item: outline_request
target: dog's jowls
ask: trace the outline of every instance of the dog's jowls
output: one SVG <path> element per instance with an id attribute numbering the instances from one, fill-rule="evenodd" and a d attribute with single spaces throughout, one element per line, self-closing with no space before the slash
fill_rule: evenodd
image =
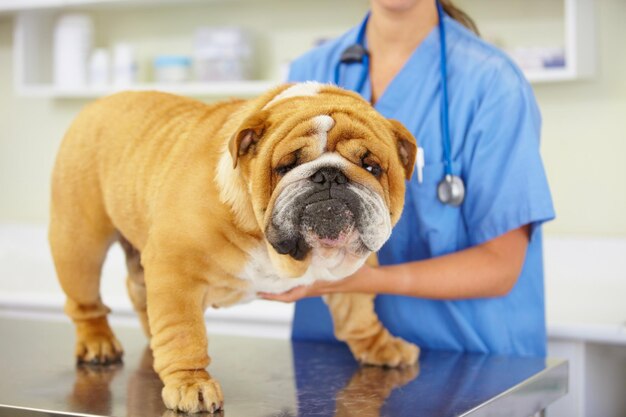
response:
<path id="1" fill-rule="evenodd" d="M 215 411 L 224 405 L 220 385 L 205 371 L 210 362 L 203 312 L 209 306 L 225 306 L 252 299 L 258 291 L 279 292 L 320 279 L 338 280 L 354 272 L 385 242 L 403 210 L 405 179 L 411 176 L 416 152 L 415 138 L 397 122 L 385 119 L 356 94 L 334 87 L 313 83 L 280 86 L 253 100 L 233 100 L 210 105 L 193 100 L 157 92 L 120 93 L 92 103 L 75 120 L 61 144 L 53 174 L 49 237 L 58 277 L 67 296 L 66 311 L 77 326 L 77 360 L 101 365 L 121 359 L 122 349 L 107 323 L 108 310 L 99 295 L 100 271 L 110 245 L 119 240 L 127 255 L 129 294 L 154 351 L 154 368 L 164 383 L 163 400 L 169 408 L 190 412 Z M 415 363 L 419 351 L 415 346 L 390 335 L 375 316 L 372 295 L 336 294 L 325 297 L 333 317 L 336 336 L 347 343 L 359 362 L 377 365 L 400 366 Z"/>

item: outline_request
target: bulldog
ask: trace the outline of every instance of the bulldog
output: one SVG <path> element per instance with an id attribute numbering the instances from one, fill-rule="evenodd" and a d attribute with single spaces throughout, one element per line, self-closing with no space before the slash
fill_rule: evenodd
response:
<path id="1" fill-rule="evenodd" d="M 58 279 L 67 297 L 65 310 L 76 325 L 77 340 L 75 354 L 79 363 L 106 364 L 121 360 L 123 350 L 106 321 L 109 310 L 102 302 L 99 292 L 100 271 L 109 247 L 118 240 L 124 249 L 128 268 L 127 288 L 154 354 L 154 368 L 163 382 L 162 397 L 167 408 L 188 412 L 215 411 L 224 407 L 221 385 L 205 371 L 210 362 L 203 311 L 209 306 L 221 307 L 254 299 L 258 292 L 281 292 L 319 280 L 339 280 L 354 272 L 385 243 L 402 212 L 406 179 L 412 175 L 416 152 L 416 139 L 397 121 L 385 119 L 358 95 L 333 86 L 314 83 L 284 84 L 252 100 L 232 100 L 209 105 L 195 100 L 157 92 L 124 92 L 93 102 L 79 114 L 62 141 L 53 171 L 49 239 Z M 374 313 L 373 295 L 339 294 L 325 297 L 333 317 L 335 333 L 362 363 L 395 367 L 416 363 L 419 348 L 388 333 Z"/>

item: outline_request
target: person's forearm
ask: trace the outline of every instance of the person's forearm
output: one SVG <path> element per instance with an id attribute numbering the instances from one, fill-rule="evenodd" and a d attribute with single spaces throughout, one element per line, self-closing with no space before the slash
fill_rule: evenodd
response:
<path id="1" fill-rule="evenodd" d="M 348 291 L 403 295 L 435 299 L 458 299 L 502 296 L 508 293 L 515 283 L 523 265 L 528 239 L 527 228 L 520 228 L 500 237 L 495 241 L 443 256 L 426 260 L 376 268 L 370 268 L 357 279 L 346 281 L 346 287 L 338 291 Z"/>
<path id="2" fill-rule="evenodd" d="M 440 257 L 422 261 L 384 267 L 377 272 L 384 274 L 380 280 L 381 292 L 388 294 L 399 294 L 418 297 L 436 299 L 456 299 L 502 296 L 509 292 L 516 280 L 517 276 L 511 276 L 510 268 L 492 254 L 480 247 L 476 247 L 467 250 Z"/>

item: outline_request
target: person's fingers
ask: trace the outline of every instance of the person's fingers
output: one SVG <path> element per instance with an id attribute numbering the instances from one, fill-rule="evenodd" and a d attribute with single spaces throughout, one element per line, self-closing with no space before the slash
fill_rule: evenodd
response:
<path id="1" fill-rule="evenodd" d="M 258 296 L 263 299 L 274 301 L 287 302 L 291 302 L 285 294 L 280 294 L 262 293 L 258 293 Z"/>
<path id="2" fill-rule="evenodd" d="M 278 294 L 269 293 L 261 292 L 257 293 L 259 297 L 270 300 L 285 302 L 293 302 L 305 297 L 307 294 L 307 290 L 305 286 L 298 286 L 286 292 Z"/>

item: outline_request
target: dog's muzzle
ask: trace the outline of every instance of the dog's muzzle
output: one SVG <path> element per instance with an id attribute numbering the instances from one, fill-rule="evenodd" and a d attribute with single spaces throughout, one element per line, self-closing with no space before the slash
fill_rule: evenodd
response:
<path id="1" fill-rule="evenodd" d="M 378 196 L 364 187 L 350 182 L 340 168 L 328 166 L 320 169 L 309 177 L 295 181 L 285 187 L 276 201 L 271 219 L 266 230 L 266 237 L 278 253 L 287 254 L 298 260 L 304 259 L 311 249 L 345 249 L 352 253 L 360 256 L 370 251 L 379 249 L 371 247 L 373 241 L 380 241 L 379 237 L 365 236 L 369 233 L 380 234 L 380 229 L 374 232 L 372 222 L 377 223 L 375 213 L 364 213 L 369 208 L 372 212 L 372 205 L 385 205 Z M 389 216 L 384 207 L 380 214 Z M 387 232 L 380 246 L 388 236 Z"/>
<path id="2" fill-rule="evenodd" d="M 359 214 L 359 206 L 355 195 L 349 191 L 347 184 L 348 180 L 340 169 L 332 167 L 325 167 L 316 172 L 311 178 L 313 192 L 306 198 L 302 202 L 304 206 L 301 222 L 305 238 L 311 245 L 316 240 L 325 246 L 342 246 L 349 233 L 354 229 L 355 219 Z"/>

